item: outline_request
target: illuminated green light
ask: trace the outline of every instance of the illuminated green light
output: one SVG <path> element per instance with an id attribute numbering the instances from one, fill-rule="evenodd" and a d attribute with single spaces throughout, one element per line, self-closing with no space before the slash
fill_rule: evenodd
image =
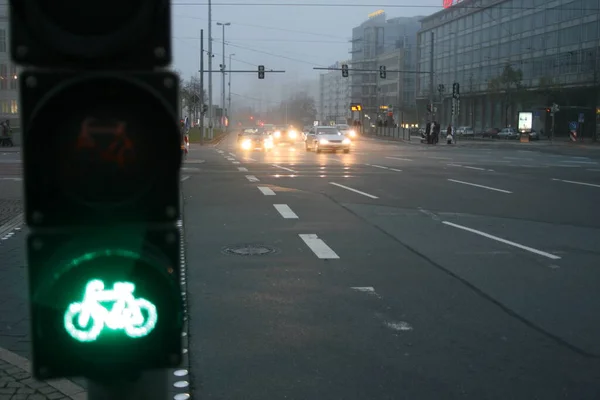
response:
<path id="1" fill-rule="evenodd" d="M 64 316 L 64 326 L 67 332 L 75 339 L 81 342 L 91 342 L 96 340 L 105 329 L 116 330 L 122 330 L 131 338 L 138 338 L 146 336 L 155 328 L 158 318 L 156 306 L 144 298 L 136 298 L 132 295 L 136 286 L 130 282 L 118 282 L 114 283 L 112 290 L 105 290 L 105 284 L 100 280 L 92 280 L 87 283 L 82 302 L 74 302 L 69 305 Z M 109 311 L 102 303 L 112 303 L 112 307 Z"/>

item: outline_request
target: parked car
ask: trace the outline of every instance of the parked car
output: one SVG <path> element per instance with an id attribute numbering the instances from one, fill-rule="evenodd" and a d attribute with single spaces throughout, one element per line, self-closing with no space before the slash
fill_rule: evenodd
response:
<path id="1" fill-rule="evenodd" d="M 503 128 L 497 135 L 498 138 L 505 139 L 516 139 L 520 136 L 516 129 L 509 127 L 505 128 Z"/>
<path id="2" fill-rule="evenodd" d="M 500 129 L 498 128 L 489 127 L 491 128 L 486 128 L 482 133 L 482 137 L 485 138 L 494 138 L 492 139 L 498 138 L 498 134 L 500 131 Z"/>

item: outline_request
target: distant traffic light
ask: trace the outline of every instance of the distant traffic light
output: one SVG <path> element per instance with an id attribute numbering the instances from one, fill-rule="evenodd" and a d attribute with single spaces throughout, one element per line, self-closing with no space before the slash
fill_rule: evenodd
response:
<path id="1" fill-rule="evenodd" d="M 264 79 L 265 77 L 265 67 L 263 65 L 259 65 L 258 68 L 258 78 L 260 79 Z"/>
<path id="2" fill-rule="evenodd" d="M 380 77 L 381 79 L 385 79 L 386 77 L 386 67 L 384 66 L 380 66 L 379 69 L 380 73 Z"/>
<path id="3" fill-rule="evenodd" d="M 341 69 L 342 67 L 342 75 L 343 77 L 347 77 L 349 76 L 348 65 L 346 64 L 342 64 Z"/>
<path id="4" fill-rule="evenodd" d="M 147 0 L 137 5 L 84 2 L 58 2 L 50 7 L 40 6 L 40 1 L 11 1 L 11 46 L 13 60 L 33 68 L 24 71 L 19 75 L 23 139 L 25 217 L 30 230 L 27 241 L 29 296 L 31 310 L 33 373 L 38 379 L 78 376 L 108 379 L 149 369 L 177 366 L 181 360 L 181 335 L 183 324 L 183 309 L 179 279 L 180 234 L 176 224 L 180 216 L 179 173 L 181 162 L 181 137 L 178 114 L 179 80 L 175 73 L 158 69 L 171 62 L 169 0 Z M 62 112 L 68 103 L 69 113 Z"/>

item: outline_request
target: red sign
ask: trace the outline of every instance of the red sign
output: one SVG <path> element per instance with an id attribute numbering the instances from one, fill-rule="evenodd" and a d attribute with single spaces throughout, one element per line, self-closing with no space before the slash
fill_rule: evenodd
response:
<path id="1" fill-rule="evenodd" d="M 464 0 L 443 0 L 443 8 L 448 8 L 457 4 L 463 1 Z"/>

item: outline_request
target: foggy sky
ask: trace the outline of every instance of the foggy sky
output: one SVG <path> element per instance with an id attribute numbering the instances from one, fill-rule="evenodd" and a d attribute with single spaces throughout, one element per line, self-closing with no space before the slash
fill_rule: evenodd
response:
<path id="1" fill-rule="evenodd" d="M 389 18 L 400 16 L 429 15 L 442 9 L 442 0 L 377 0 L 371 4 L 363 0 L 311 0 L 307 2 L 299 0 L 223 0 L 212 2 L 213 35 L 213 70 L 218 70 L 222 60 L 222 26 L 216 26 L 216 22 L 231 22 L 230 26 L 225 27 L 226 65 L 232 52 L 232 69 L 243 69 L 256 70 L 258 65 L 264 65 L 266 69 L 285 70 L 284 74 L 268 74 L 264 80 L 258 80 L 256 73 L 236 73 L 232 75 L 232 103 L 263 101 L 277 103 L 288 92 L 298 88 L 305 88 L 308 82 L 316 82 L 321 71 L 315 71 L 312 67 L 326 67 L 340 60 L 349 59 L 351 30 L 367 19 L 368 14 L 380 9 L 384 10 Z M 186 79 L 194 74 L 198 76 L 199 64 L 200 29 L 204 29 L 205 50 L 208 50 L 208 9 L 206 0 L 173 0 L 173 24 L 174 68 L 182 72 Z M 213 76 L 213 101 L 220 104 L 221 75 L 216 72 Z M 208 89 L 208 77 L 206 73 L 204 87 Z M 205 69 L 209 65 L 205 54 Z"/>

